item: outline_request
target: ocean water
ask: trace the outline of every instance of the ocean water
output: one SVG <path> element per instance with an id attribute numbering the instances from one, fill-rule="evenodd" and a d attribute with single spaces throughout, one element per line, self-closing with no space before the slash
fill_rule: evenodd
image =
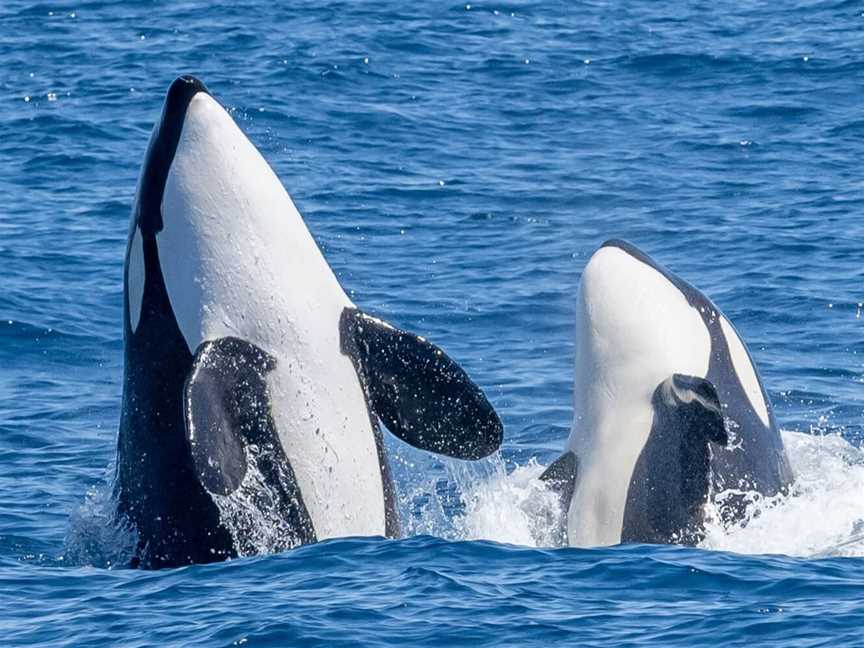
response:
<path id="1" fill-rule="evenodd" d="M 118 2 L 39 3 L 7 0 L 0 10 L 0 644 L 53 646 L 516 645 L 864 645 L 864 350 L 861 308 L 864 301 L 864 111 L 864 9 L 858 2 L 582 2 L 284 3 Z M 360 306 L 442 345 L 483 387 L 506 423 L 506 439 L 500 454 L 473 465 L 427 455 L 389 439 L 406 539 L 352 538 L 218 564 L 149 572 L 122 567 L 129 538 L 107 524 L 122 375 L 122 261 L 137 172 L 166 88 L 182 72 L 202 77 L 277 171 L 340 279 Z M 753 502 L 750 523 L 732 529 L 712 526 L 701 548 L 632 545 L 586 550 L 555 547 L 551 499 L 535 479 L 563 447 L 571 417 L 574 296 L 583 265 L 595 247 L 611 236 L 628 239 L 707 293 L 731 318 L 749 346 L 773 400 L 797 477 L 792 497 Z"/>

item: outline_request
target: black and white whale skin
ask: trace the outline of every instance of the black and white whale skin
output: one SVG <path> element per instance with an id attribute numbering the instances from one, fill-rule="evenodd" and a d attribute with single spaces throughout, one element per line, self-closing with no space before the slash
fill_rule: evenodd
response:
<path id="1" fill-rule="evenodd" d="M 741 517 L 745 493 L 756 492 L 769 497 L 785 491 L 793 478 L 770 403 L 748 351 L 732 324 L 707 297 L 628 243 L 612 239 L 596 251 L 583 271 L 577 302 L 574 390 L 574 419 L 565 454 L 549 467 L 541 478 L 560 491 L 567 514 L 567 539 L 572 546 L 599 546 L 630 542 L 696 544 L 704 537 L 704 506 L 711 492 L 730 494 L 721 515 L 729 522 Z"/>
<path id="2" fill-rule="evenodd" d="M 279 550 L 335 536 L 399 534 L 393 489 L 378 423 L 414 447 L 462 459 L 480 459 L 500 447 L 503 425 L 482 392 L 446 353 L 420 337 L 399 330 L 357 309 L 341 288 L 280 181 L 251 142 L 198 79 L 181 76 L 171 86 L 144 160 L 131 222 L 125 266 L 124 313 L 125 364 L 115 486 L 120 519 L 135 526 L 139 540 L 133 565 L 154 568 L 215 561 L 265 550 Z"/>

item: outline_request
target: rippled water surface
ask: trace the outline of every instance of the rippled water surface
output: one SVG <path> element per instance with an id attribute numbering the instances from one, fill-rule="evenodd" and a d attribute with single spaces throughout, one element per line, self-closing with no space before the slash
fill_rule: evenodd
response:
<path id="1" fill-rule="evenodd" d="M 583 645 L 858 645 L 864 620 L 864 346 L 862 342 L 864 161 L 864 8 L 857 2 L 585 3 L 278 3 L 126 2 L 35 3 L 12 0 L 0 6 L 0 494 L 0 631 L 6 645 L 545 645 L 554 640 Z M 433 457 L 390 440 L 406 540 L 339 539 L 277 555 L 157 572 L 115 568 L 122 539 L 104 520 L 118 422 L 122 360 L 122 265 L 129 212 L 140 162 L 167 85 L 185 71 L 202 77 L 277 171 L 347 290 L 362 307 L 439 342 L 481 384 L 505 420 L 506 440 L 500 455 L 471 467 Z M 702 548 L 627 546 L 591 550 L 555 549 L 541 513 L 549 506 L 535 478 L 563 447 L 571 416 L 574 295 L 583 265 L 595 247 L 611 236 L 630 240 L 706 292 L 733 320 L 752 351 L 774 403 L 798 480 L 789 500 L 756 503 L 757 514 L 745 528 L 711 528 Z"/>

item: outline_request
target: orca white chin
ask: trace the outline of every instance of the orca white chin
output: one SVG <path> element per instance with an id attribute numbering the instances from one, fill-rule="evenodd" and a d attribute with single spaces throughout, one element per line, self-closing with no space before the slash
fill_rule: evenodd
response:
<path id="1" fill-rule="evenodd" d="M 627 542 L 691 542 L 698 537 L 701 512 L 709 487 L 777 492 L 792 478 L 768 401 L 751 360 L 735 329 L 709 299 L 628 243 L 609 240 L 594 253 L 584 269 L 577 297 L 574 381 L 574 418 L 565 456 L 549 469 L 546 479 L 567 487 L 568 541 L 575 546 L 599 546 Z M 734 423 L 732 437 L 743 443 L 735 450 L 724 448 L 728 438 L 724 416 Z M 569 476 L 563 467 L 575 466 Z"/>

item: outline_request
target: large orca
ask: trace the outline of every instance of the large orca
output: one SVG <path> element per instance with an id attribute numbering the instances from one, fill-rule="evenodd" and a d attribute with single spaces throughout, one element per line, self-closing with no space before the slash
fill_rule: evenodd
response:
<path id="1" fill-rule="evenodd" d="M 696 544 L 704 537 L 704 508 L 710 493 L 728 495 L 721 509 L 725 521 L 740 519 L 748 496 L 754 492 L 770 497 L 784 491 L 793 479 L 772 408 L 749 353 L 732 324 L 708 298 L 627 242 L 611 239 L 595 252 L 584 269 L 577 298 L 574 391 L 574 418 L 565 453 L 547 469 L 541 478 L 560 492 L 567 516 L 566 535 L 572 546 L 600 546 L 628 542 Z"/>
<path id="2" fill-rule="evenodd" d="M 134 564 L 152 568 L 213 561 L 264 550 L 278 550 L 335 536 L 399 534 L 393 489 L 378 423 L 412 446 L 461 459 L 479 459 L 500 447 L 502 424 L 484 394 L 439 347 L 360 311 L 345 294 L 272 168 L 200 81 L 186 75 L 170 85 L 161 117 L 152 134 L 138 185 L 125 262 L 124 317 L 125 365 L 115 484 L 120 519 L 133 524 L 139 536 Z"/>

